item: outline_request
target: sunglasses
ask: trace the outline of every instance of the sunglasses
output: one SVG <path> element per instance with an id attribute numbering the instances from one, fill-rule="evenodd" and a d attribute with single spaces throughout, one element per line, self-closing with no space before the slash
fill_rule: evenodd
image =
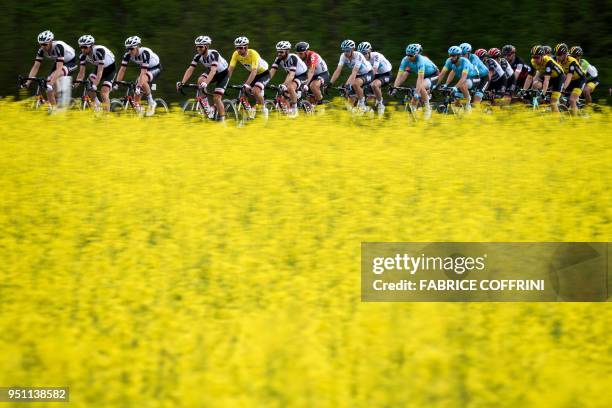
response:
<path id="1" fill-rule="evenodd" d="M 238 50 L 243 50 L 247 48 L 244 46 L 239 46 L 235 48 Z"/>
<path id="2" fill-rule="evenodd" d="M 126 49 L 127 51 L 131 51 L 135 49 L 135 47 L 127 47 Z"/>
<path id="3" fill-rule="evenodd" d="M 87 49 L 90 47 L 88 46 L 80 46 L 80 49 Z"/>
<path id="4" fill-rule="evenodd" d="M 414 54 L 406 54 L 407 57 L 411 58 L 417 56 Z"/>

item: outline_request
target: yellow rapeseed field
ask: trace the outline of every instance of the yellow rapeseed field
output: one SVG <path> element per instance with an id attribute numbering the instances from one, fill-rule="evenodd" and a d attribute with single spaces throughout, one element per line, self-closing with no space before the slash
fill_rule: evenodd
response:
<path id="1" fill-rule="evenodd" d="M 436 115 L 430 123 L 412 123 L 397 113 L 390 121 L 356 120 L 341 112 L 293 120 L 255 121 L 242 128 L 194 121 L 176 113 L 163 118 L 96 117 L 82 113 L 50 115 L 28 111 L 6 100 L 0 107 L 0 386 L 70 386 L 71 406 L 112 407 L 289 407 L 610 407 L 612 312 L 608 304 L 504 303 L 458 304 L 361 303 L 360 299 L 360 243 L 368 241 L 610 241 L 612 212 L 612 143 L 609 111 L 573 120 L 522 113 L 473 114 L 461 120 Z"/>

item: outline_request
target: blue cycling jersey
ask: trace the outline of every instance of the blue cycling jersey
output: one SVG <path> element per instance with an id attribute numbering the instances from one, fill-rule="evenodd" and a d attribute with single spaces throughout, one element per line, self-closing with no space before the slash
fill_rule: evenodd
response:
<path id="1" fill-rule="evenodd" d="M 478 56 L 474 54 L 470 54 L 469 59 L 469 60 L 476 68 L 478 72 L 480 77 L 488 77 L 488 68 Z"/>
<path id="2" fill-rule="evenodd" d="M 450 57 L 447 59 L 444 66 L 448 70 L 453 70 L 457 79 L 461 77 L 463 72 L 467 72 L 467 78 L 474 78 L 479 76 L 477 69 L 471 64 L 467 58 L 463 57 L 459 57 L 457 64 L 453 64 Z M 487 72 L 488 75 L 488 69 Z"/>
<path id="3" fill-rule="evenodd" d="M 402 59 L 399 71 L 402 72 L 404 71 L 409 73 L 414 72 L 418 73 L 423 72 L 426 78 L 438 74 L 438 69 L 436 66 L 427 56 L 417 55 L 415 61 L 410 61 L 407 56 Z"/>

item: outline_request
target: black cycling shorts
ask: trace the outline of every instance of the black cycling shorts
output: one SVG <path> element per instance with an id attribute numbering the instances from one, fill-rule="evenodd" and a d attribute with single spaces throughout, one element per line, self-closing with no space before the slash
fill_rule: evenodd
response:
<path id="1" fill-rule="evenodd" d="M 265 71 L 256 75 L 254 79 L 249 85 L 252 87 L 256 86 L 263 90 L 266 87 L 270 80 L 270 76 L 269 69 Z"/>
<path id="2" fill-rule="evenodd" d="M 383 88 L 391 82 L 391 71 L 389 71 L 389 72 L 377 74 L 374 76 L 373 80 L 379 80 L 381 83 Z"/>
<path id="3" fill-rule="evenodd" d="M 148 83 L 150 84 L 154 83 L 157 78 L 158 78 L 162 71 L 162 67 L 161 64 L 156 65 L 158 66 L 147 68 L 147 75 L 149 79 Z"/>
<path id="4" fill-rule="evenodd" d="M 510 75 L 506 80 L 506 94 L 511 94 L 515 91 L 516 87 L 516 78 L 514 74 Z"/>
<path id="5" fill-rule="evenodd" d="M 76 58 L 75 58 L 70 61 L 64 62 L 63 69 L 62 67 L 63 76 L 67 76 L 74 72 L 77 69 Z M 54 73 L 57 68 L 57 62 L 55 62 L 50 72 L 49 77 Z"/>
<path id="6" fill-rule="evenodd" d="M 216 72 L 213 78 L 209 80 L 208 84 L 215 84 L 214 93 L 216 94 L 223 95 L 229 82 L 228 69 L 224 69 L 226 70 L 220 72 Z M 207 76 L 204 72 L 201 76 Z"/>
<path id="7" fill-rule="evenodd" d="M 305 82 L 307 78 L 307 72 L 304 72 L 304 73 L 298 76 L 295 76 L 293 80 L 296 84 L 298 89 L 299 88 L 300 88 L 303 83 L 305 83 Z"/>
<path id="8" fill-rule="evenodd" d="M 585 77 L 581 77 L 579 78 L 571 81 L 568 86 L 565 90 L 568 93 L 574 93 L 579 95 L 581 94 L 586 82 L 586 78 Z M 580 90 L 580 92 L 577 91 Z"/>
<path id="9" fill-rule="evenodd" d="M 102 75 L 99 84 L 100 88 L 102 86 L 112 87 L 113 83 L 116 73 L 116 67 L 114 63 L 103 69 Z M 89 75 L 90 81 L 95 81 L 97 73 L 97 69 Z"/>
<path id="10" fill-rule="evenodd" d="M 506 86 L 506 79 L 505 75 L 501 75 L 497 80 L 489 82 L 487 90 L 495 92 L 495 94 L 500 94 L 504 92 L 505 92 Z"/>
<path id="11" fill-rule="evenodd" d="M 324 72 L 318 74 L 314 74 L 312 79 L 311 82 L 318 80 L 321 82 L 321 85 L 325 84 L 330 82 L 330 76 L 328 71 L 324 71 Z"/>
<path id="12" fill-rule="evenodd" d="M 372 71 L 370 71 L 364 74 L 358 75 L 355 77 L 363 80 L 363 86 L 368 85 L 372 80 L 373 75 Z"/>
<path id="13" fill-rule="evenodd" d="M 555 77 L 550 77 L 549 83 L 548 90 L 555 92 L 561 92 L 562 88 L 562 86 L 565 80 L 565 76 L 562 74 Z M 543 81 L 544 77 L 542 80 L 542 84 L 544 82 Z"/>

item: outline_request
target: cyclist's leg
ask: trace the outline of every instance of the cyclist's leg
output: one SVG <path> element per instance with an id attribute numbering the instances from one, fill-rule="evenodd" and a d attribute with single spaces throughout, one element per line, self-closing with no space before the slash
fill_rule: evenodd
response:
<path id="1" fill-rule="evenodd" d="M 294 77 L 293 80 L 288 82 L 286 80 L 285 84 L 287 88 L 287 92 L 289 95 L 289 97 L 292 108 L 297 104 L 297 94 L 296 90 L 301 84 L 300 80 L 299 79 Z"/>
<path id="2" fill-rule="evenodd" d="M 551 91 L 551 98 L 550 103 L 552 108 L 554 112 L 559 112 L 559 100 L 561 93 L 562 86 L 565 80 L 565 75 L 560 75 L 555 78 L 550 77 L 549 84 L 549 88 Z"/>
<path id="3" fill-rule="evenodd" d="M 489 83 L 489 79 L 488 76 L 486 77 L 480 77 L 479 81 L 477 81 L 473 101 L 471 101 L 475 104 L 479 104 L 482 99 L 484 95 L 484 91 L 486 90 Z"/>
<path id="4" fill-rule="evenodd" d="M 585 101 L 585 104 L 589 104 L 592 103 L 592 93 L 599 83 L 598 77 L 593 78 L 589 79 L 587 83 L 583 89 L 583 93 Z"/>
<path id="5" fill-rule="evenodd" d="M 382 82 L 378 79 L 374 79 L 370 84 L 376 100 L 377 102 L 378 103 L 382 101 L 382 90 L 381 92 Z"/>
<path id="6" fill-rule="evenodd" d="M 264 107 L 264 90 L 270 80 L 269 70 L 257 75 L 251 84 L 252 90 L 253 93 L 259 106 Z"/>
<path id="7" fill-rule="evenodd" d="M 222 99 L 224 93 L 229 81 L 228 71 L 227 69 L 220 73 L 218 72 L 212 80 L 211 82 L 215 83 L 214 96 L 214 102 L 217 112 L 219 119 L 223 119 L 225 116 L 225 108 Z"/>

